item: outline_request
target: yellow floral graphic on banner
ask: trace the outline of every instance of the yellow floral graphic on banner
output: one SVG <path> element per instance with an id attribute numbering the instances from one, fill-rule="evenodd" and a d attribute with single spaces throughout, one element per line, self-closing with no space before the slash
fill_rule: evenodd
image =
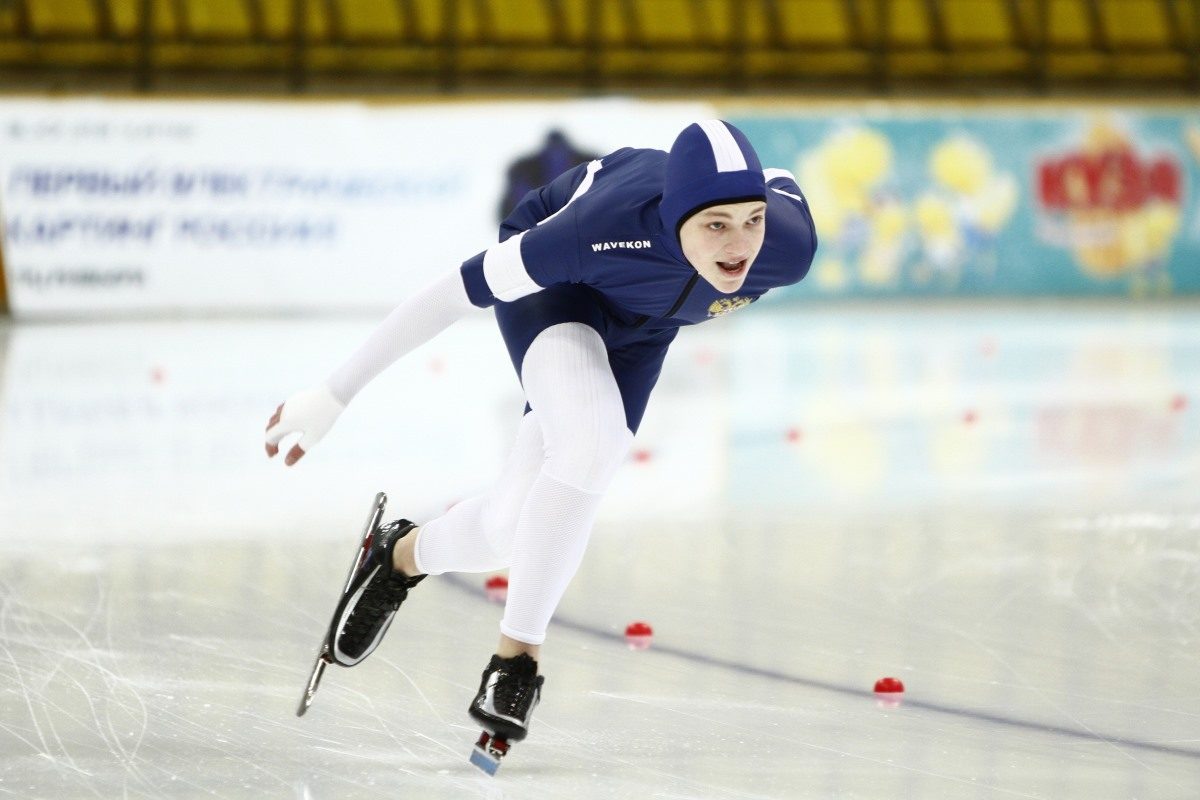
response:
<path id="1" fill-rule="evenodd" d="M 903 187 L 893 171 L 895 158 L 893 143 L 884 132 L 857 126 L 840 130 L 799 158 L 798 170 L 822 244 L 814 270 L 815 281 L 827 291 L 845 291 L 855 284 L 874 289 L 892 289 L 901 285 L 906 262 L 911 263 L 909 279 L 916 285 L 929 284 L 952 288 L 959 284 L 968 266 L 976 273 L 990 276 L 994 270 L 994 244 L 1016 209 L 1019 191 L 1014 175 L 994 169 L 992 156 L 983 144 L 962 132 L 953 134 L 936 143 L 928 153 L 926 182 Z"/>

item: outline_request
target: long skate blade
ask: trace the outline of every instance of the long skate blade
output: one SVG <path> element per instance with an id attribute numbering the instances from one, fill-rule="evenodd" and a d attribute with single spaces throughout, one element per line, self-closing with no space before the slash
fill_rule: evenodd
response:
<path id="1" fill-rule="evenodd" d="M 347 574 L 342 592 L 343 596 L 348 591 L 355 575 L 365 558 L 370 546 L 370 537 L 377 528 L 382 519 L 387 501 L 386 493 L 378 492 L 373 500 L 370 512 L 363 529 L 359 547 L 356 551 Z M 326 632 L 326 638 L 319 651 L 296 713 L 298 717 L 302 717 L 311 705 L 326 666 L 333 662 L 328 641 L 330 633 Z"/>
<path id="2" fill-rule="evenodd" d="M 302 717 L 311 705 L 328 661 L 324 645 L 318 654 L 296 713 L 297 717 Z"/>

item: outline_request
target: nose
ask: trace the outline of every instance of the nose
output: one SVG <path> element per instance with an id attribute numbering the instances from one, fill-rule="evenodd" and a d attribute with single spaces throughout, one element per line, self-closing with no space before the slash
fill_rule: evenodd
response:
<path id="1" fill-rule="evenodd" d="M 724 251 L 729 255 L 741 256 L 746 254 L 749 249 L 749 235 L 742 231 L 735 231 L 725 243 Z"/>

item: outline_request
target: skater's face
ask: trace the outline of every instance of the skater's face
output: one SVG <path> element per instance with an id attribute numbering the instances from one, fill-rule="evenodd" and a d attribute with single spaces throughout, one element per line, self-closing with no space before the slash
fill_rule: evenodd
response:
<path id="1" fill-rule="evenodd" d="M 688 218 L 679 229 L 680 243 L 685 257 L 701 276 L 720 292 L 730 294 L 740 289 L 763 243 L 766 223 L 765 217 L 766 203 L 755 200 L 747 202 L 725 204 L 709 207 Z"/>

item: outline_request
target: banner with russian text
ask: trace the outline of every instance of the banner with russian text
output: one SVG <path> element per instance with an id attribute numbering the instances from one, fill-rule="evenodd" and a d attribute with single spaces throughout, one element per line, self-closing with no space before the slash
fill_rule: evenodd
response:
<path id="1" fill-rule="evenodd" d="M 124 101 L 76 100 L 0 100 L 0 204 L 10 305 L 18 318 L 62 313 L 197 312 L 286 312 L 391 307 L 406 293 L 495 242 L 501 207 L 570 166 L 626 145 L 667 148 L 680 128 L 694 119 L 713 116 L 712 108 L 698 103 L 646 103 L 629 100 L 569 101 L 554 103 L 435 103 L 386 107 L 356 103 Z"/>

